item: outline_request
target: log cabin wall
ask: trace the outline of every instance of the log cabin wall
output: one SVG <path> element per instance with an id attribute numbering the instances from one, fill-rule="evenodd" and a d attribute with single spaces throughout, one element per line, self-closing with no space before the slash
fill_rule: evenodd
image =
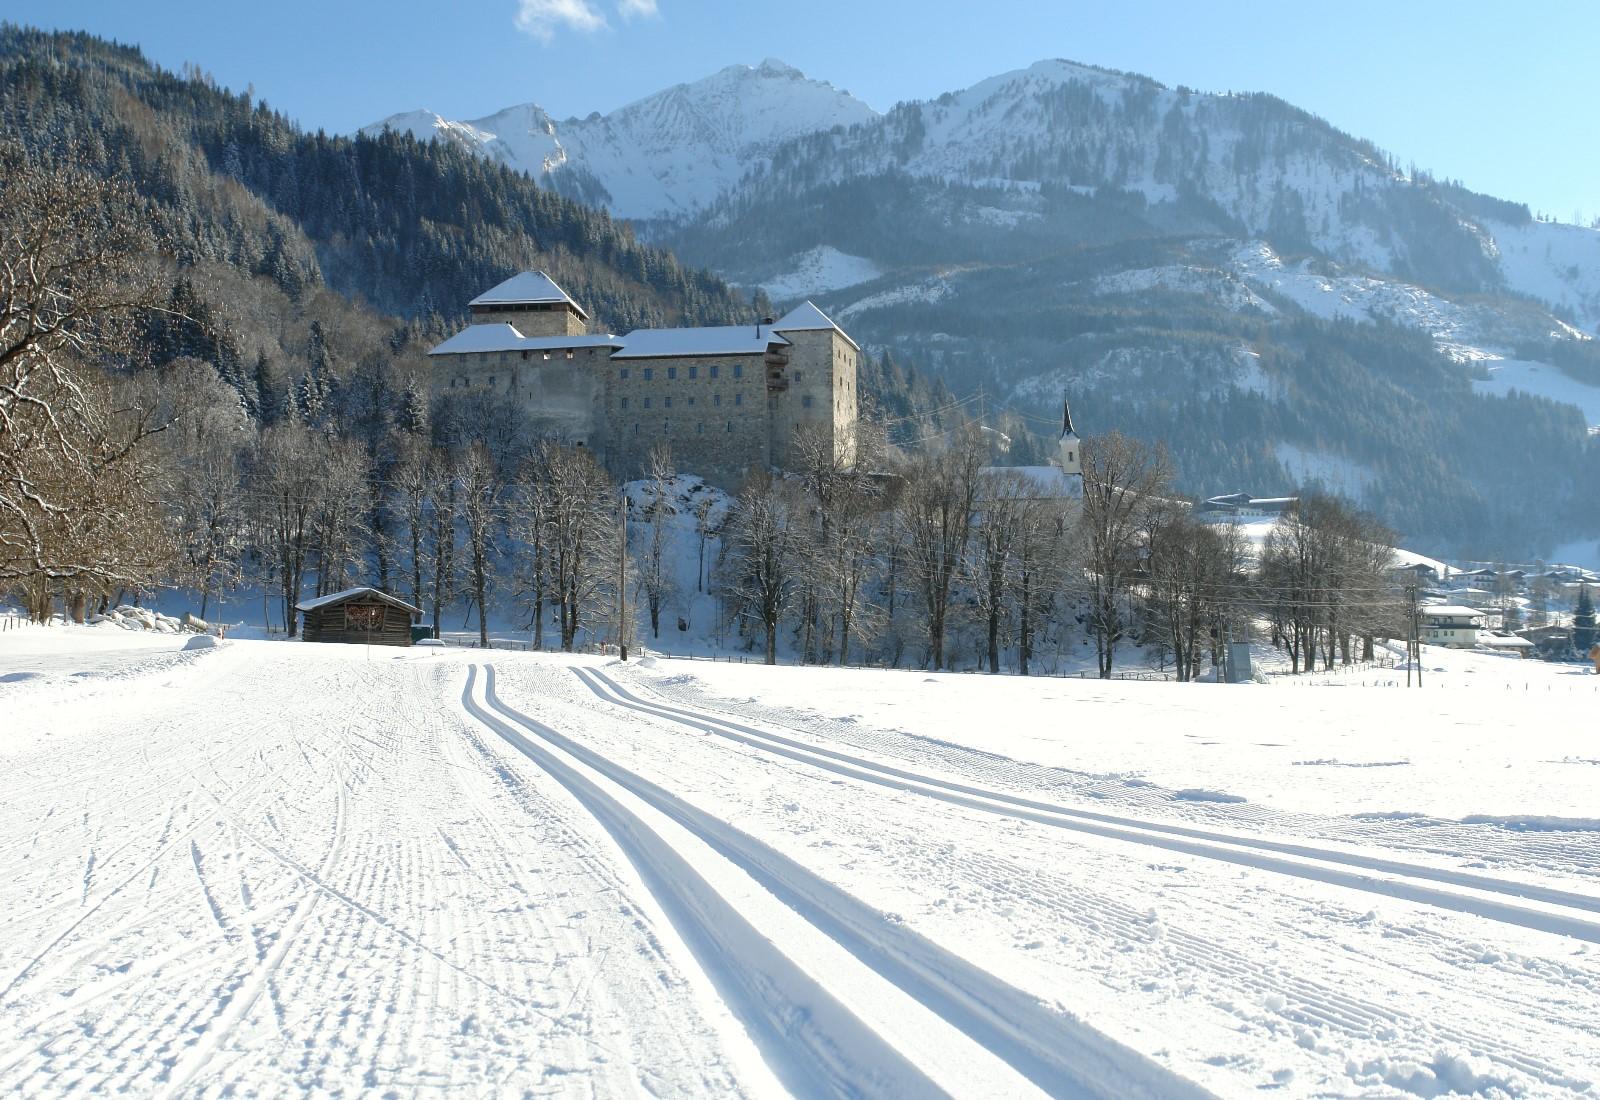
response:
<path id="1" fill-rule="evenodd" d="M 303 612 L 303 637 L 306 642 L 331 642 L 411 646 L 411 615 L 404 610 L 381 601 L 354 599 Z M 376 609 L 369 614 L 381 614 L 381 625 L 369 630 L 363 626 L 351 625 L 368 613 L 367 608 Z M 353 617 L 349 609 L 358 609 Z"/>

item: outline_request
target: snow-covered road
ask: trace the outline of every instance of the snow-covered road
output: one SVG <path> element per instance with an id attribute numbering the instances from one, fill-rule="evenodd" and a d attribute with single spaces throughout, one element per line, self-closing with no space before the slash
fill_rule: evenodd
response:
<path id="1" fill-rule="evenodd" d="M 122 670 L 71 678 L 44 657 L 13 664 L 38 673 L 0 685 L 0 1092 L 45 1096 L 116 1089 L 140 1095 L 363 1094 L 1041 1096 L 1327 1095 L 1583 1095 L 1600 1081 L 1600 888 L 1593 830 L 1547 832 L 1305 812 L 1245 803 L 1123 801 L 1086 793 L 1065 770 L 758 702 L 742 705 L 661 669 L 579 658 L 239 642 L 199 655 L 130 649 Z M 1298 692 L 1308 708 L 1351 705 L 1348 692 Z M 741 684 L 788 672 L 740 670 Z"/>

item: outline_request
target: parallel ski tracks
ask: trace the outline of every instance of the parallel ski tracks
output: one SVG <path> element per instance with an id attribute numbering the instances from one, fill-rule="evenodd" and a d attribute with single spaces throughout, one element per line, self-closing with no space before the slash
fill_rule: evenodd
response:
<path id="1" fill-rule="evenodd" d="M 1227 833 L 1049 803 L 918 772 L 789 737 L 711 712 L 643 699 L 597 669 L 581 667 L 573 671 L 595 696 L 608 703 L 725 739 L 757 751 L 872 784 L 986 812 L 1135 844 L 1188 854 L 1488 918 L 1497 921 L 1600 943 L 1600 897 L 1473 873 L 1270 838 Z M 1517 903 L 1540 902 L 1546 909 Z"/>
<path id="2" fill-rule="evenodd" d="M 752 1032 L 779 1078 L 801 1095 L 938 1096 L 943 1091 L 766 938 L 664 839 L 595 780 L 608 781 L 662 814 L 749 876 L 822 934 L 1053 1097 L 1185 1097 L 1209 1095 L 1202 1089 L 914 932 L 763 843 L 573 739 L 503 703 L 494 692 L 494 668 L 473 666 L 461 699 L 464 709 L 568 789 L 620 844 L 719 990 Z"/>

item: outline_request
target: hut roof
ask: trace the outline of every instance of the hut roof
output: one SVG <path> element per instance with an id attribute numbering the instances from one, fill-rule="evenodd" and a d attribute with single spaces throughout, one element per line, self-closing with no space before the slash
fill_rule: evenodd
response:
<path id="1" fill-rule="evenodd" d="M 417 615 L 422 614 L 421 610 L 379 589 L 366 586 L 358 586 L 296 604 L 297 611 L 305 612 L 351 600 L 360 597 L 370 597 Z"/>

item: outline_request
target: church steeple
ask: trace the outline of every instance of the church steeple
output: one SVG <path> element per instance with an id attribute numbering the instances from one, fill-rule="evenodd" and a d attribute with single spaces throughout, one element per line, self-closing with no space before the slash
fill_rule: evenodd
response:
<path id="1" fill-rule="evenodd" d="M 1063 428 L 1058 442 L 1059 464 L 1066 475 L 1081 476 L 1081 441 L 1074 428 L 1069 403 L 1064 396 L 1063 405 Z"/>

